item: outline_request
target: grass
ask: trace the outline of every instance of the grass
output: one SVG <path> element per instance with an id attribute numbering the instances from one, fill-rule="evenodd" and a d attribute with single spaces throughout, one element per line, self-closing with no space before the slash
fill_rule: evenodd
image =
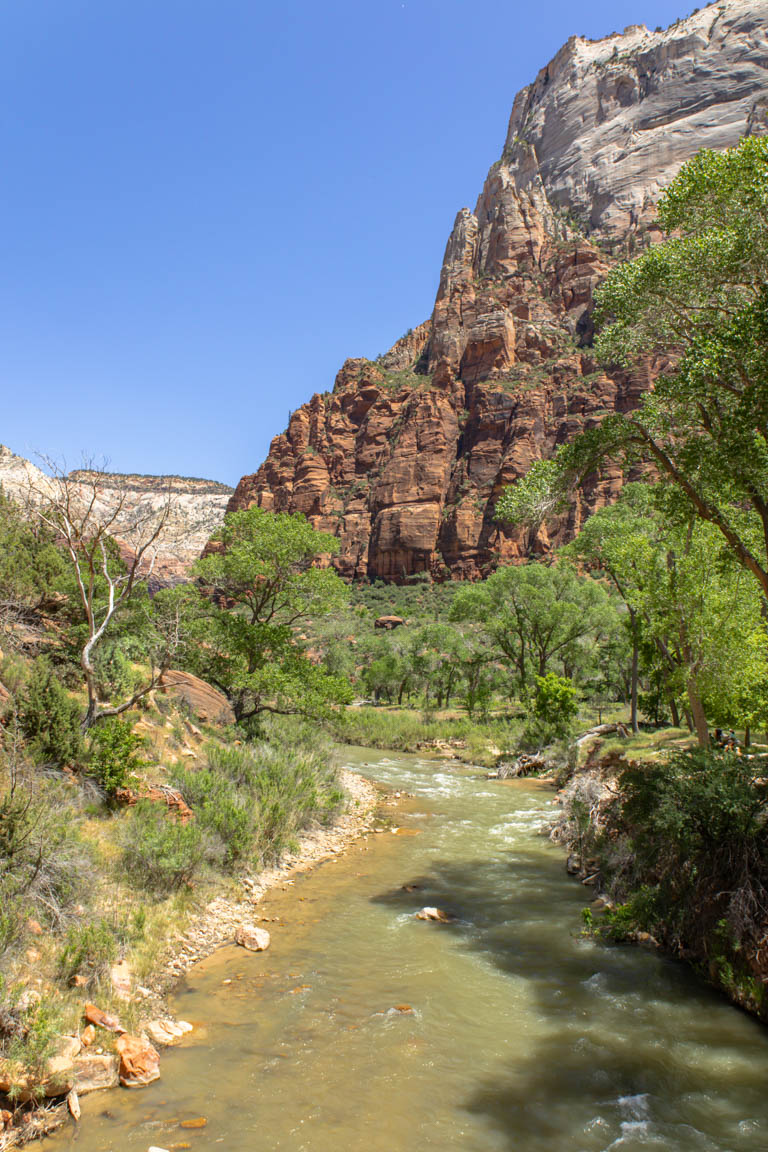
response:
<path id="1" fill-rule="evenodd" d="M 451 711 L 438 712 L 425 718 L 423 713 L 414 709 L 393 707 L 351 707 L 334 716 L 327 726 L 334 738 L 343 743 L 406 752 L 429 751 L 429 745 L 440 751 L 440 744 L 457 743 L 449 749 L 460 760 L 488 767 L 494 766 L 500 753 L 507 753 L 515 748 L 520 728 L 518 723 L 505 717 L 494 717 L 483 723 L 477 722 L 464 715 Z"/>

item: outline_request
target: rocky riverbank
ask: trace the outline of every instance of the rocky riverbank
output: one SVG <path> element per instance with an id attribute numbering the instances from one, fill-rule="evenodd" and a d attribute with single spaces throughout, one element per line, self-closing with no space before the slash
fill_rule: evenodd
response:
<path id="1" fill-rule="evenodd" d="M 223 945 L 239 942 L 246 947 L 267 947 L 269 936 L 259 925 L 258 904 L 265 894 L 277 886 L 289 887 L 297 876 L 342 853 L 361 836 L 373 830 L 381 794 L 373 784 L 353 772 L 344 769 L 338 774 L 346 797 L 345 807 L 330 826 L 309 828 L 301 836 L 295 850 L 283 858 L 279 866 L 256 873 L 245 873 L 240 879 L 240 894 L 216 897 L 191 917 L 183 931 L 170 941 L 161 955 L 154 975 L 138 985 L 125 965 L 113 973 L 114 989 L 124 1003 L 126 1020 L 132 1025 L 130 1034 L 114 1014 L 102 1012 L 98 1006 L 84 1002 L 82 1022 L 76 1035 L 60 1037 L 55 1055 L 50 1060 L 45 1104 L 35 1108 L 22 1101 L 39 1087 L 30 1085 L 18 1096 L 15 1108 L 9 1099 L 0 1114 L 0 1152 L 15 1148 L 46 1135 L 65 1122 L 68 1114 L 79 1119 L 79 1095 L 95 1090 L 148 1083 L 160 1076 L 160 1049 L 181 1039 L 190 1029 L 188 1023 L 174 1019 L 164 998 L 191 967 Z"/>

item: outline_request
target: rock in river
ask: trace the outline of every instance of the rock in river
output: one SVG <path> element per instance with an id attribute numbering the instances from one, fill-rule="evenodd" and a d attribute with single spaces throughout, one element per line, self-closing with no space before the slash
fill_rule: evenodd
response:
<path id="1" fill-rule="evenodd" d="M 257 952 L 263 951 L 269 948 L 271 940 L 269 932 L 254 925 L 242 925 L 236 930 L 235 937 L 235 943 L 249 950 Z"/>

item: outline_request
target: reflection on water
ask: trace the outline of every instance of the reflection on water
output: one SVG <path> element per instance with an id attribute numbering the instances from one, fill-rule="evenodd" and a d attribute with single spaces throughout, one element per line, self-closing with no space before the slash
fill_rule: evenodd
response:
<path id="1" fill-rule="evenodd" d="M 768 1142 L 768 1032 L 703 988 L 684 968 L 632 947 L 607 947 L 580 937 L 581 910 L 589 894 L 564 874 L 561 854 L 540 833 L 552 794 L 536 783 L 490 784 L 475 772 L 410 757 L 393 759 L 357 750 L 347 758 L 373 778 L 415 794 L 398 819 L 418 836 L 379 835 L 263 902 L 274 944 L 264 955 L 225 948 L 196 969 L 180 988 L 175 1008 L 199 1026 L 184 1047 L 164 1053 L 162 1081 L 141 1092 L 86 1097 L 82 1125 L 56 1137 L 53 1144 L 86 1152 L 146 1151 L 147 1147 L 308 1152 L 414 1152 L 421 1148 L 530 1152 L 628 1152 L 655 1148 L 678 1152 L 765 1152 Z M 446 908 L 457 918 L 450 926 L 416 921 L 413 913 L 425 904 Z M 205 1129 L 181 1129 L 181 1120 L 205 1116 Z"/>

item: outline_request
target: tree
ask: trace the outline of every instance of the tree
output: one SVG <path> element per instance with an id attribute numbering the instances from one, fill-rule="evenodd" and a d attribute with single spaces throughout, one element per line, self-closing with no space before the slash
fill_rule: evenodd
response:
<path id="1" fill-rule="evenodd" d="M 321 563 L 339 549 L 336 537 L 315 531 L 302 514 L 272 513 L 256 507 L 228 514 L 222 527 L 213 535 L 211 550 L 192 569 L 199 586 L 190 627 L 196 643 L 188 649 L 188 658 L 198 672 L 227 695 L 239 723 L 266 713 L 316 715 L 335 702 L 346 702 L 350 695 L 348 682 L 310 659 L 300 632 L 303 625 L 344 606 L 349 593 L 335 570 Z"/>
<path id="2" fill-rule="evenodd" d="M 627 607 L 628 625 L 632 647 L 630 695 L 631 724 L 633 732 L 638 732 L 638 687 L 640 638 L 641 624 L 636 595 L 643 583 L 645 575 L 640 566 L 642 551 L 639 545 L 654 529 L 652 516 L 652 494 L 648 485 L 632 484 L 625 487 L 615 505 L 600 509 L 586 521 L 576 539 L 560 551 L 562 555 L 603 571 L 610 579 Z"/>
<path id="3" fill-rule="evenodd" d="M 507 491 L 498 504 L 498 518 L 535 525 L 567 505 L 572 489 L 609 456 L 629 466 L 649 462 L 674 491 L 679 502 L 716 529 L 740 564 L 752 574 L 764 596 L 768 598 L 768 138 L 749 138 L 725 152 L 704 151 L 684 166 L 659 202 L 659 222 L 670 238 L 612 271 L 596 296 L 596 321 L 603 328 L 596 347 L 602 362 L 628 366 L 645 357 L 661 374 L 638 408 L 625 415 L 612 415 L 562 449 L 552 461 L 539 462 L 519 485 Z"/>
<path id="4" fill-rule="evenodd" d="M 168 518 L 170 493 L 160 508 L 134 513 L 129 509 L 129 491 L 101 469 L 90 469 L 75 477 L 48 462 L 55 476 L 42 490 L 30 485 L 28 510 L 47 528 L 69 564 L 74 583 L 72 602 L 77 604 L 81 629 L 77 634 L 79 663 L 84 677 L 88 703 L 81 727 L 86 731 L 102 719 L 124 713 L 155 687 L 171 660 L 171 649 L 163 648 L 156 663 L 157 647 L 150 648 L 153 657 L 147 677 L 124 699 L 115 704 L 100 701 L 96 653 L 119 619 L 149 580 Z"/>
<path id="5" fill-rule="evenodd" d="M 534 675 L 543 676 L 555 665 L 569 678 L 582 661 L 585 647 L 592 637 L 601 635 L 615 626 L 616 621 L 606 589 L 600 583 L 580 575 L 568 564 L 557 563 L 550 566 L 532 563 L 500 568 L 483 583 L 465 586 L 455 595 L 451 611 L 452 620 L 476 621 L 488 636 L 496 649 L 512 667 L 520 693 L 525 697 L 531 694 Z"/>

